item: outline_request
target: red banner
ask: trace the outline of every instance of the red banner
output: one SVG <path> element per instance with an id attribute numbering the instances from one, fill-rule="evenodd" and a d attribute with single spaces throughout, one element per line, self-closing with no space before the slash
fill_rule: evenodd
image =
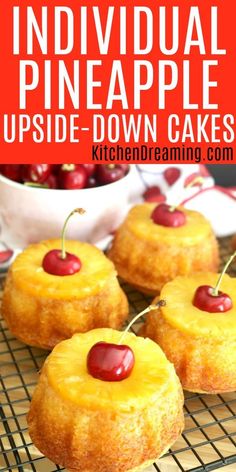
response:
<path id="1" fill-rule="evenodd" d="M 0 6 L 0 59 L 2 64 L 0 78 L 0 162 L 22 163 L 35 162 L 160 162 L 174 162 L 231 163 L 236 161 L 235 146 L 235 1 L 169 1 L 167 5 L 147 0 L 144 7 L 142 1 L 120 2 L 113 6 L 110 2 L 87 2 L 83 5 L 71 0 L 53 0 L 43 5 L 36 0 L 9 0 Z"/>

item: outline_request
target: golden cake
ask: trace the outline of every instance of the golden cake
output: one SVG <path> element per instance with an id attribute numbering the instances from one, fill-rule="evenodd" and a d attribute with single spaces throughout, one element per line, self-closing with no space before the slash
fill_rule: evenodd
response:
<path id="1" fill-rule="evenodd" d="M 212 393 L 228 392 L 236 390 L 236 280 L 225 274 L 221 282 L 221 291 L 219 296 L 229 296 L 231 300 L 231 305 L 226 312 L 209 312 L 194 305 L 196 291 L 201 287 L 214 287 L 218 278 L 218 274 L 208 273 L 200 273 L 187 277 L 178 277 L 164 286 L 160 294 L 160 298 L 166 301 L 166 305 L 148 315 L 147 319 L 141 334 L 148 337 L 157 342 L 164 351 L 167 357 L 174 365 L 184 389 L 195 392 Z"/>
<path id="2" fill-rule="evenodd" d="M 72 275 L 60 276 L 47 273 L 44 269 L 42 263 L 46 254 L 61 246 L 61 240 L 51 240 L 31 245 L 18 256 L 12 265 L 7 276 L 2 305 L 2 312 L 9 328 L 16 337 L 27 344 L 51 350 L 58 342 L 70 337 L 77 332 L 84 332 L 97 327 L 106 327 L 117 328 L 121 327 L 128 314 L 128 305 L 126 297 L 119 285 L 115 268 L 112 262 L 97 248 L 87 243 L 75 241 L 67 241 L 67 248 L 69 252 L 80 258 L 81 266 L 80 270 Z"/>
<path id="3" fill-rule="evenodd" d="M 133 207 L 124 222 L 116 233 L 108 255 L 115 265 L 119 275 L 125 280 L 143 292 L 155 295 L 160 292 L 163 285 L 178 275 L 186 275 L 200 271 L 218 271 L 218 245 L 210 225 L 202 214 L 181 207 L 177 209 L 186 216 L 186 224 L 179 227 L 169 227 L 154 223 L 152 216 L 157 204 L 146 203 Z"/>
<path id="4" fill-rule="evenodd" d="M 168 362 L 164 354 L 158 346 L 150 340 L 141 338 L 130 333 L 126 334 L 125 342 L 134 353 L 135 361 L 133 369 L 129 377 L 121 381 L 106 381 L 95 378 L 89 373 L 87 366 L 88 354 L 96 342 L 118 343 L 122 333 L 118 331 L 103 328 L 93 330 L 84 334 L 76 334 L 70 339 L 59 343 L 48 357 L 43 367 L 38 384 L 34 392 L 28 416 L 29 433 L 35 446 L 52 461 L 74 472 L 137 472 L 153 462 L 165 452 L 175 441 L 183 429 L 183 398 L 182 389 L 172 364 Z"/>

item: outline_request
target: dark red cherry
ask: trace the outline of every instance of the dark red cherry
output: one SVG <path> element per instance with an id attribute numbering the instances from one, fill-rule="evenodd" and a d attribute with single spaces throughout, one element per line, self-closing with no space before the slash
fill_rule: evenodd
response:
<path id="1" fill-rule="evenodd" d="M 44 257 L 42 264 L 44 270 L 48 273 L 54 275 L 61 276 L 72 275 L 80 271 L 81 265 L 81 261 L 77 256 L 67 252 L 65 253 L 66 257 L 62 259 L 62 253 L 60 249 L 55 249 L 48 252 Z"/>
<path id="2" fill-rule="evenodd" d="M 128 173 L 129 169 L 129 164 L 120 164 L 121 169 L 122 168 L 124 175 L 126 175 Z"/>
<path id="3" fill-rule="evenodd" d="M 180 176 L 181 172 L 178 168 L 174 167 L 168 167 L 164 172 L 164 177 L 168 184 L 171 186 L 177 181 Z"/>
<path id="4" fill-rule="evenodd" d="M 60 184 L 61 188 L 69 190 L 80 189 L 81 189 L 87 186 L 86 185 L 88 178 L 86 171 L 81 165 L 68 164 L 68 165 L 64 164 L 66 165 L 63 165 L 60 171 L 59 176 Z"/>
<path id="5" fill-rule="evenodd" d="M 52 174 L 50 174 L 48 178 L 45 180 L 44 184 L 50 189 L 54 189 L 58 188 L 58 184 L 56 175 Z"/>
<path id="6" fill-rule="evenodd" d="M 1 174 L 8 178 L 9 179 L 17 182 L 21 182 L 22 180 L 22 175 L 21 177 L 22 171 L 22 167 L 21 165 L 9 164 L 5 164 L 1 166 Z"/>
<path id="7" fill-rule="evenodd" d="M 52 164 L 52 172 L 54 175 L 58 175 L 61 169 L 62 165 L 60 164 Z"/>
<path id="8" fill-rule="evenodd" d="M 201 310 L 206 311 L 210 313 L 215 313 L 226 312 L 231 309 L 233 305 L 232 300 L 228 294 L 219 291 L 217 295 L 214 295 L 214 288 L 208 285 L 204 285 L 198 287 L 195 293 L 193 301 L 193 305 Z"/>
<path id="9" fill-rule="evenodd" d="M 107 165 L 99 165 L 97 166 L 96 175 L 97 180 L 99 184 L 104 185 L 116 182 L 117 181 L 124 177 L 125 174 L 127 173 L 128 167 L 127 165 L 121 165 L 109 164 Z"/>
<path id="10" fill-rule="evenodd" d="M 176 209 L 172 210 L 171 206 L 164 203 L 162 203 L 157 206 L 156 206 L 151 215 L 151 217 L 155 224 L 162 225 L 160 226 L 174 227 L 178 227 L 183 226 L 186 222 L 186 215 L 180 210 Z"/>
<path id="11" fill-rule="evenodd" d="M 90 176 L 88 179 L 86 187 L 89 188 L 93 188 L 98 186 L 98 184 L 95 177 L 94 176 Z"/>
<path id="12" fill-rule="evenodd" d="M 92 176 L 95 172 L 96 168 L 96 164 L 82 164 L 82 166 L 86 171 L 88 177 Z"/>
<path id="13" fill-rule="evenodd" d="M 31 164 L 29 165 L 24 165 L 22 171 L 22 178 L 24 182 L 44 183 L 51 173 L 52 167 L 50 164 Z"/>
<path id="14" fill-rule="evenodd" d="M 88 354 L 87 359 L 87 368 L 89 373 L 94 377 L 101 380 L 106 381 L 120 381 L 127 378 L 131 374 L 134 364 L 135 360 L 133 351 L 129 346 L 121 344 L 121 345 L 103 342 L 98 342 L 91 348 Z"/>

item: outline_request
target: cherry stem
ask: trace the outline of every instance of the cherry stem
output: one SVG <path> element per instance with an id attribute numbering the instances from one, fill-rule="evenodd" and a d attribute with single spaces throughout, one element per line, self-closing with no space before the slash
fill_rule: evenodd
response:
<path id="1" fill-rule="evenodd" d="M 78 213 L 81 215 L 85 213 L 85 210 L 82 208 L 76 208 L 69 214 L 65 221 L 62 229 L 61 238 L 61 259 L 65 259 L 66 258 L 65 241 L 65 235 L 68 222 L 72 216 L 76 213 Z"/>
<path id="2" fill-rule="evenodd" d="M 67 172 L 74 171 L 76 166 L 74 165 L 76 164 L 63 164 L 62 166 L 62 170 L 65 171 L 69 171 Z"/>
<path id="3" fill-rule="evenodd" d="M 157 305 L 150 305 L 145 309 L 134 317 L 128 325 L 122 334 L 122 335 L 118 343 L 118 345 L 122 344 L 123 341 L 127 333 L 135 322 L 142 316 L 149 312 L 158 308 L 166 305 L 166 304 L 165 300 L 160 300 L 155 304 Z"/>
<path id="4" fill-rule="evenodd" d="M 44 188 L 48 189 L 50 187 L 47 184 L 31 182 L 24 182 L 24 185 L 28 187 L 40 188 Z"/>
<path id="5" fill-rule="evenodd" d="M 191 188 L 196 184 L 201 184 L 201 186 L 203 185 L 204 181 L 203 177 L 199 176 L 196 177 L 186 186 L 184 190 L 187 189 Z M 175 210 L 179 205 L 181 205 L 182 199 L 181 202 L 177 205 L 172 205 L 169 209 L 170 212 L 176 211 Z"/>
<path id="6" fill-rule="evenodd" d="M 212 296 L 218 296 L 219 288 L 223 277 L 227 270 L 229 266 L 232 262 L 236 255 L 236 250 L 231 256 L 225 265 L 222 272 L 219 277 L 217 282 L 215 288 L 213 288 Z"/>

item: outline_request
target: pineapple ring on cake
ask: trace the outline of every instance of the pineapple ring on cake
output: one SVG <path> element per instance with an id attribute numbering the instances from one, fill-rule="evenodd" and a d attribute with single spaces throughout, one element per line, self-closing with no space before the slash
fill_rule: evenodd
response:
<path id="1" fill-rule="evenodd" d="M 64 276 L 55 276 L 44 271 L 42 264 L 45 254 L 52 249 L 60 248 L 61 240 L 51 240 L 31 245 L 18 256 L 10 268 L 7 278 L 3 296 L 2 309 L 3 315 L 11 332 L 18 338 L 27 344 L 51 350 L 60 341 L 70 337 L 77 332 L 84 332 L 97 327 L 108 327 L 117 328 L 121 327 L 128 314 L 128 303 L 125 295 L 119 285 L 114 266 L 99 249 L 87 243 L 75 241 L 67 241 L 66 246 L 68 251 L 78 256 L 82 263 L 80 271 L 72 275 Z"/>
<path id="2" fill-rule="evenodd" d="M 173 279 L 178 275 L 186 275 L 200 271 L 217 271 L 219 262 L 217 242 L 210 225 L 203 215 L 197 212 L 188 210 L 182 207 L 178 208 L 186 215 L 186 224 L 177 228 L 162 226 L 153 222 L 151 215 L 157 204 L 145 203 L 132 208 L 124 222 L 116 233 L 108 255 L 115 265 L 119 275 L 125 280 L 143 292 L 155 295 L 159 293 L 164 284 Z"/>
<path id="3" fill-rule="evenodd" d="M 173 281 L 166 284 L 161 292 L 160 297 L 166 301 L 166 305 L 148 315 L 143 329 L 141 329 L 141 334 L 147 336 L 158 343 L 165 353 L 167 357 L 174 365 L 184 389 L 195 392 L 215 393 L 235 391 L 236 387 L 236 280 L 225 274 L 221 283 L 221 290 L 229 295 L 233 303 L 233 307 L 229 311 L 221 313 L 210 313 L 199 309 L 192 303 L 195 292 L 198 287 L 204 285 L 215 286 L 219 275 L 210 273 L 195 274 L 191 277 L 178 277 Z"/>
<path id="4" fill-rule="evenodd" d="M 70 339 L 62 342 L 56 346 L 45 362 L 39 381 L 33 396 L 28 417 L 29 432 L 32 440 L 38 449 L 52 461 L 64 466 L 67 470 L 93 472 L 115 472 L 139 470 L 151 463 L 165 452 L 175 441 L 183 429 L 183 395 L 181 386 L 172 364 L 168 361 L 160 348 L 150 340 L 127 333 L 123 342 L 133 350 L 135 358 L 133 370 L 129 377 L 121 381 L 105 381 L 92 377 L 87 370 L 87 355 L 93 345 L 100 341 L 118 344 L 121 337 L 121 332 L 106 328 L 93 330 L 84 334 L 76 334 Z"/>

